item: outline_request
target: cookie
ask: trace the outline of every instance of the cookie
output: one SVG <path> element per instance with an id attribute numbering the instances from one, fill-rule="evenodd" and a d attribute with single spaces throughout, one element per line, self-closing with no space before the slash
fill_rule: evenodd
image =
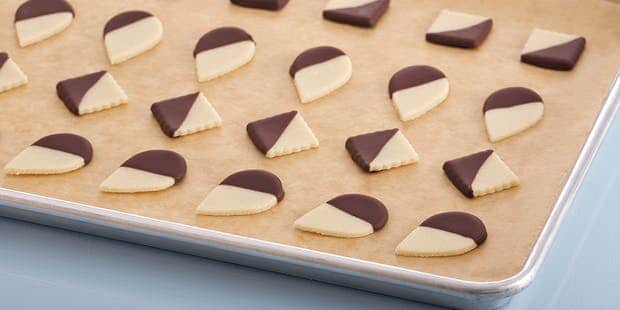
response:
<path id="1" fill-rule="evenodd" d="M 446 10 L 442 10 L 432 25 L 431 25 L 426 34 L 426 40 L 433 43 L 455 47 L 468 48 L 474 48 L 480 45 L 490 32 L 493 24 L 492 19 L 487 17 Z"/>
<path id="2" fill-rule="evenodd" d="M 37 175 L 60 174 L 76 170 L 90 163 L 93 156 L 93 150 L 89 141 L 83 137 L 73 134 L 63 133 L 46 136 L 40 139 L 22 151 L 7 164 L 4 168 L 6 174 L 15 175 Z"/>
<path id="3" fill-rule="evenodd" d="M 284 198 L 284 191 L 280 179 L 275 175 L 269 172 L 262 170 L 243 170 L 235 173 L 229 176 L 211 191 L 199 206 L 196 212 L 203 215 L 219 215 L 223 216 L 242 215 L 248 215 L 263 212 L 273 207 Z"/>
<path id="4" fill-rule="evenodd" d="M 325 7 L 323 11 L 323 16 L 325 19 L 340 23 L 348 24 L 361 27 L 374 27 L 377 22 L 380 18 L 387 10 L 389 6 L 390 0 L 330 0 Z"/>
<path id="5" fill-rule="evenodd" d="M 0 52 L 0 93 L 23 85 L 27 84 L 28 80 L 27 76 L 23 72 L 19 67 L 9 56 L 6 52 Z"/>
<path id="6" fill-rule="evenodd" d="M 307 213 L 295 221 L 294 225 L 296 229 L 329 236 L 348 238 L 354 238 L 366 236 L 384 227 L 388 219 L 388 211 L 382 202 L 372 197 L 359 194 L 346 194 L 334 198 L 320 205 Z"/>
<path id="7" fill-rule="evenodd" d="M 111 18 L 106 24 L 103 31 L 104 41 L 110 63 L 115 64 L 121 63 L 141 54 L 155 47 L 161 41 L 163 34 L 163 27 L 161 21 L 150 13 L 143 11 L 126 11 Z"/>
<path id="8" fill-rule="evenodd" d="M 44 40 L 63 31 L 72 23 L 75 14 L 71 5 L 66 0 L 29 0 L 20 5 L 16 12 L 14 20 L 17 37 L 20 46 L 24 47 Z"/>
<path id="9" fill-rule="evenodd" d="M 418 155 L 407 139 L 399 129 L 390 129 L 388 130 L 378 131 L 355 136 L 348 138 L 345 144 L 346 148 L 354 162 L 365 171 L 370 172 L 375 172 L 394 168 L 415 163 L 419 161 Z"/>
<path id="10" fill-rule="evenodd" d="M 493 150 L 488 150 L 444 162 L 443 169 L 449 179 L 458 190 L 464 195 L 469 198 L 477 197 L 501 191 L 519 185 L 519 179 Z"/>
<path id="11" fill-rule="evenodd" d="M 307 103 L 325 96 L 346 84 L 349 80 L 352 74 L 352 64 L 350 58 L 342 51 L 334 47 L 326 46 L 322 46 L 307 50 L 300 54 L 294 61 L 290 68 L 289 73 L 294 80 L 301 103 Z"/>
<path id="12" fill-rule="evenodd" d="M 445 75 L 439 70 L 433 67 L 424 65 L 417 65 L 404 68 L 395 73 L 390 80 L 389 85 L 389 94 L 401 120 L 404 121 L 412 120 L 424 114 L 438 105 L 447 98 L 449 91 L 449 82 Z"/>
<path id="13" fill-rule="evenodd" d="M 275 11 L 282 9 L 288 2 L 290 0 L 231 0 L 231 3 L 244 7 L 259 9 Z"/>
<path id="14" fill-rule="evenodd" d="M 184 177 L 187 169 L 185 160 L 182 156 L 172 151 L 164 150 L 149 150 L 135 155 L 126 161 L 108 177 L 104 180 L 100 186 L 101 191 L 119 193 L 133 193 L 158 191 L 166 189 L 181 181 Z"/>
<path id="15" fill-rule="evenodd" d="M 290 154 L 318 147 L 319 143 L 312 131 L 300 114 L 296 111 L 291 111 L 249 123 L 246 128 L 249 136 L 255 146 L 269 158 Z"/>
<path id="16" fill-rule="evenodd" d="M 220 127 L 222 123 L 220 116 L 207 99 L 201 92 L 195 93 L 166 100 L 155 103 L 151 105 L 151 110 L 165 135 L 172 137 L 178 137 L 202 131 L 216 127 Z"/>
<path id="17" fill-rule="evenodd" d="M 533 65 L 544 68 L 564 71 L 571 70 L 577 62 L 585 47 L 586 39 L 575 35 L 561 33 L 538 29 L 534 29 L 528 39 L 521 54 L 521 61 Z"/>
<path id="18" fill-rule="evenodd" d="M 527 88 L 521 87 L 509 87 L 497 91 L 491 94 L 486 100 L 483 107 L 483 112 L 487 131 L 490 141 L 495 142 L 506 138 L 521 132 L 531 127 L 542 119 L 544 110 L 543 100 L 537 93 Z"/>
<path id="19" fill-rule="evenodd" d="M 463 212 L 447 212 L 434 215 L 424 221 L 403 240 L 396 248 L 396 255 L 424 257 L 451 256 L 461 255 L 474 249 L 483 243 L 487 237 L 487 232 L 484 223 L 477 217 L 471 214 Z"/>
<path id="20" fill-rule="evenodd" d="M 97 72 L 59 82 L 56 86 L 57 94 L 68 110 L 77 116 L 96 112 L 112 108 L 128 102 L 128 98 L 123 89 L 119 86 L 110 73 L 103 71 Z"/>
<path id="21" fill-rule="evenodd" d="M 198 42 L 193 52 L 196 64 L 198 79 L 201 82 L 207 81 L 216 78 L 243 66 L 251 61 L 255 53 L 255 43 L 250 35 L 242 29 L 235 27 L 222 27 L 211 31 L 202 36 Z"/>

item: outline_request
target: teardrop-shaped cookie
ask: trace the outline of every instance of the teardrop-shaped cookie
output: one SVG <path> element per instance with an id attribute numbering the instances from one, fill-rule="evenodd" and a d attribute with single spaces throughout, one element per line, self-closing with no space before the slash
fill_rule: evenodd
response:
<path id="1" fill-rule="evenodd" d="M 154 103 L 151 107 L 151 111 L 158 122 L 164 134 L 170 137 L 178 137 L 191 134 L 221 126 L 222 121 L 219 115 L 207 99 L 201 92 L 190 94 Z"/>
<path id="2" fill-rule="evenodd" d="M 194 55 L 197 70 L 198 80 L 202 82 L 214 79 L 237 69 L 251 61 L 254 55 L 256 45 L 251 36 L 242 29 L 235 27 L 222 27 L 213 30 L 203 35 L 197 44 L 194 50 Z"/>
<path id="3" fill-rule="evenodd" d="M 6 52 L 0 52 L 0 93 L 26 84 L 28 81 L 27 77 L 19 67 L 9 56 Z"/>
<path id="4" fill-rule="evenodd" d="M 82 137 L 74 134 L 63 133 L 61 134 L 55 134 L 44 137 L 35 142 L 21 152 L 8 163 L 4 168 L 6 174 L 16 175 L 27 174 L 31 175 L 40 174 L 60 174 L 76 170 L 88 164 L 92 160 L 93 154 L 93 150 L 89 141 Z"/>
<path id="5" fill-rule="evenodd" d="M 396 248 L 396 255 L 407 256 L 429 257 L 442 256 L 452 256 L 464 254 L 474 249 L 483 243 L 487 239 L 487 234 L 485 226 L 479 218 L 471 214 L 463 212 L 446 212 L 432 216 L 424 221 L 405 238 Z"/>
<path id="6" fill-rule="evenodd" d="M 249 136 L 255 146 L 269 158 L 286 155 L 318 147 L 319 143 L 312 131 L 303 118 L 297 111 L 291 111 L 249 123 L 246 128 Z"/>
<path id="7" fill-rule="evenodd" d="M 176 152 L 165 150 L 149 150 L 135 155 L 126 161 L 107 178 L 100 184 L 100 189 L 105 192 L 126 193 L 148 192 L 164 190 L 174 185 L 182 180 L 186 173 L 186 163 L 183 157 Z"/>
<path id="8" fill-rule="evenodd" d="M 275 175 L 267 171 L 261 170 L 243 170 L 235 173 L 229 176 L 211 191 L 197 209 L 197 214 L 208 215 L 220 215 L 224 216 L 241 215 L 248 215 L 263 212 L 271 208 L 284 198 L 284 191 L 280 179 Z"/>
<path id="9" fill-rule="evenodd" d="M 15 14 L 15 26 L 17 36 L 20 46 L 24 47 L 41 41 L 61 32 L 71 24 L 74 18 L 74 11 L 70 4 L 64 0 L 27 0 L 17 10 Z"/>
<path id="10" fill-rule="evenodd" d="M 155 47 L 161 41 L 163 34 L 163 27 L 161 21 L 150 13 L 143 11 L 126 11 L 113 17 L 106 23 L 103 33 L 108 56 L 111 64 L 117 64 L 123 62 L 141 54 Z"/>
<path id="11" fill-rule="evenodd" d="M 103 71 L 97 72 L 69 79 L 59 82 L 56 86 L 57 94 L 68 110 L 78 116 L 105 110 L 127 103 L 128 98 L 123 89 L 117 83 L 110 73 Z"/>
<path id="12" fill-rule="evenodd" d="M 392 77 L 389 83 L 389 94 L 401 120 L 404 121 L 412 120 L 426 113 L 441 103 L 447 98 L 449 91 L 449 83 L 443 72 L 433 67 L 424 65 L 417 65 L 404 68 L 395 73 Z"/>
<path id="13" fill-rule="evenodd" d="M 544 111 L 543 99 L 535 92 L 529 89 L 522 87 L 509 87 L 497 91 L 491 94 L 486 100 L 484 104 L 483 111 L 486 126 L 490 141 L 495 142 L 507 138 L 523 131 L 533 126 L 542 119 Z"/>
<path id="14" fill-rule="evenodd" d="M 393 129 L 373 132 L 348 138 L 345 144 L 346 148 L 354 162 L 363 169 L 368 172 L 373 172 L 390 169 L 414 163 L 419 160 L 419 156 L 406 138 L 398 128 Z"/>
<path id="15" fill-rule="evenodd" d="M 386 208 L 381 201 L 369 196 L 358 194 L 346 194 L 334 198 L 320 205 L 307 213 L 295 221 L 294 225 L 296 229 L 330 236 L 348 238 L 353 238 L 366 236 L 381 229 L 387 223 L 388 217 L 388 213 Z"/>

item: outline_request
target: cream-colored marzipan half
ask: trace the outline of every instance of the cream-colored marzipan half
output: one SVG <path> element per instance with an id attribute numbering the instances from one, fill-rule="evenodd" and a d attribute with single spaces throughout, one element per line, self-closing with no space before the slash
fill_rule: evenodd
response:
<path id="1" fill-rule="evenodd" d="M 419 156 L 402 132 L 400 130 L 390 138 L 390 139 L 384 146 L 375 158 L 370 164 L 370 171 L 376 171 L 385 170 L 419 162 Z"/>
<path id="2" fill-rule="evenodd" d="M 153 48 L 161 41 L 163 34 L 163 27 L 161 22 L 156 16 L 151 16 L 114 30 L 106 34 L 104 39 L 109 59 L 112 64 L 118 64 L 145 52 Z"/>
<path id="3" fill-rule="evenodd" d="M 446 77 L 431 82 L 397 91 L 392 94 L 392 100 L 402 121 L 412 120 L 419 117 L 435 107 L 445 100 L 447 98 L 449 91 L 449 83 Z"/>
<path id="4" fill-rule="evenodd" d="M 522 51 L 522 54 L 525 54 L 545 49 L 554 46 L 560 45 L 569 42 L 579 37 L 575 35 L 566 34 L 545 30 L 535 28 L 531 33 Z"/>
<path id="5" fill-rule="evenodd" d="M 59 174 L 69 172 L 83 167 L 85 163 L 82 157 L 69 153 L 35 145 L 32 145 L 25 149 L 9 162 L 4 168 L 6 174 L 14 175 L 29 174 Z"/>
<path id="6" fill-rule="evenodd" d="M 487 131 L 491 142 L 496 142 L 521 132 L 533 126 L 542 119 L 544 111 L 544 106 L 542 102 L 530 102 L 532 103 L 523 104 L 505 108 L 492 109 L 487 111 L 484 115 Z"/>
<path id="7" fill-rule="evenodd" d="M 494 151 L 480 168 L 472 184 L 473 193 L 475 197 L 481 196 L 501 191 L 519 185 L 519 179 L 501 159 Z"/>
<path id="8" fill-rule="evenodd" d="M 196 64 L 198 79 L 199 82 L 203 82 L 214 79 L 237 69 L 250 62 L 254 58 L 256 44 L 254 42 L 248 40 L 227 45 L 201 52 L 196 55 Z"/>
<path id="9" fill-rule="evenodd" d="M 119 86 L 110 73 L 105 73 L 86 93 L 79 105 L 79 114 L 81 115 L 100 111 L 108 109 L 127 103 L 128 98 L 123 89 Z"/>
<path id="10" fill-rule="evenodd" d="M 489 19 L 488 17 L 481 16 L 458 12 L 446 10 L 442 10 L 436 19 L 430 27 L 426 33 L 436 33 L 448 31 L 458 30 L 476 25 L 481 23 Z"/>
<path id="11" fill-rule="evenodd" d="M 395 253 L 396 255 L 407 256 L 429 257 L 442 256 L 451 256 L 460 255 L 470 251 L 478 246 L 473 239 L 469 238 L 453 233 L 429 227 L 421 226 L 411 232 L 397 247 Z"/>
<path id="12" fill-rule="evenodd" d="M 322 97 L 336 90 L 346 84 L 352 76 L 352 64 L 350 58 L 346 55 L 342 55 L 321 63 L 306 67 L 295 73 L 294 80 L 300 99 L 302 103 L 307 103 Z"/>
<path id="13" fill-rule="evenodd" d="M 199 93 L 186 118 L 178 129 L 174 133 L 174 137 L 182 136 L 221 126 L 222 122 L 221 118 L 211 104 L 203 94 Z"/>
<path id="14" fill-rule="evenodd" d="M 68 12 L 59 12 L 61 13 L 48 14 L 32 18 L 21 20 L 16 22 L 15 25 L 17 36 L 20 46 L 23 47 L 39 42 L 61 32 L 69 26 L 73 20 L 73 15 Z"/>
<path id="15" fill-rule="evenodd" d="M 5 62 L 0 69 L 0 93 L 8 90 L 25 84 L 28 82 L 28 78 L 14 61 L 9 57 Z"/>
<path id="16" fill-rule="evenodd" d="M 308 125 L 299 113 L 297 113 L 273 146 L 269 150 L 266 154 L 266 157 L 271 158 L 298 152 L 317 147 L 319 146 L 319 142 Z"/>
<path id="17" fill-rule="evenodd" d="M 374 2 L 378 0 L 330 0 L 326 5 L 324 9 L 325 10 L 334 10 L 346 8 L 352 8 L 365 5 Z"/>
<path id="18" fill-rule="evenodd" d="M 166 189 L 174 185 L 176 181 L 171 177 L 157 174 L 137 169 L 126 167 L 120 167 L 104 180 L 100 186 L 101 191 L 119 193 L 132 193 L 158 191 Z"/>
<path id="19" fill-rule="evenodd" d="M 352 238 L 362 237 L 373 233 L 374 231 L 371 224 L 360 219 L 336 208 L 326 203 L 324 203 L 310 211 L 295 221 L 294 225 L 297 229 L 335 237 Z"/>
<path id="20" fill-rule="evenodd" d="M 203 215 L 228 216 L 239 215 L 248 215 L 263 212 L 271 208 L 277 204 L 277 200 L 275 196 L 270 194 L 229 185 L 218 185 L 211 191 L 197 209 L 197 213 Z"/>

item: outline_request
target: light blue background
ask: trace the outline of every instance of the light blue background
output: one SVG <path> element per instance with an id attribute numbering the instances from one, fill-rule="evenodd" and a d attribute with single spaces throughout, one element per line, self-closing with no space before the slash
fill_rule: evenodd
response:
<path id="1" fill-rule="evenodd" d="M 316 309 L 352 308 L 357 309 L 436 309 L 433 307 L 389 297 L 180 254 L 12 220 L 0 218 L 0 309 L 7 309 L 141 309 Z M 531 286 L 508 305 L 506 309 L 620 309 L 618 294 L 620 290 L 620 164 L 620 122 L 615 122 L 607 137 L 538 277 Z"/>

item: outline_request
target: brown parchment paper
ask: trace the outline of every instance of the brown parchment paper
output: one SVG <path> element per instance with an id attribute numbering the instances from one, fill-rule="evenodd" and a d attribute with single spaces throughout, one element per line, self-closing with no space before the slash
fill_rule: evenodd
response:
<path id="1" fill-rule="evenodd" d="M 326 1 L 294 0 L 279 13 L 235 7 L 225 0 L 185 0 L 103 1 L 71 0 L 77 16 L 70 28 L 54 38 L 26 48 L 18 48 L 12 23 L 19 0 L 0 1 L 0 44 L 30 77 L 29 85 L 0 95 L 0 161 L 2 165 L 41 136 L 59 132 L 74 132 L 89 138 L 95 149 L 94 161 L 84 169 L 64 175 L 39 177 L 0 175 L 0 186 L 185 224 L 468 280 L 498 280 L 517 273 L 526 259 L 585 140 L 620 61 L 620 7 L 610 2 L 589 0 L 499 1 L 396 0 L 374 30 L 362 29 L 322 20 L 321 11 Z M 447 210 L 464 210 L 483 218 L 490 237 L 480 248 L 460 257 L 427 259 L 393 256 L 394 247 L 426 217 Z M 328 238 L 294 230 L 292 221 L 317 205 L 337 195 L 351 192 L 365 193 L 381 199 L 389 209 L 390 219 L 385 228 L 367 238 L 351 239 Z M 276 173 L 282 180 L 287 194 L 283 202 L 266 213 L 243 217 L 216 217 L 196 216 L 193 211 L 206 194 L 227 175 L 245 168 L 262 168 Z M 165 192 L 141 194 L 101 194 L 98 184 L 132 154 L 151 148 L 169 148 L 182 154 L 189 164 L 186 180 Z M 300 104 L 287 69 L 299 52 L 318 45 L 336 45 L 352 57 L 355 73 L 346 87 L 314 103 Z M 481 110 L 484 100 L 493 90 L 515 85 L 533 88 L 545 99 L 545 118 L 531 130 L 493 145 L 487 139 Z M 445 160 L 493 147 L 522 180 L 521 187 L 473 200 L 465 199 L 449 182 L 440 168 Z M 236 25 L 248 30 L 258 44 L 253 62 L 233 73 L 205 84 L 196 81 L 192 49 L 202 34 L 223 25 Z M 417 120 L 401 123 L 388 97 L 387 84 L 393 72 L 415 63 L 439 67 L 452 82 L 447 101 Z M 128 9 L 144 9 L 160 17 L 166 30 L 162 42 L 153 50 L 121 65 L 109 66 L 102 41 L 102 27 L 112 15 Z M 345 139 L 352 135 L 392 127 L 400 127 L 422 157 L 418 164 L 370 175 L 361 171 L 350 159 L 344 147 Z M 320 141 L 319 149 L 268 160 L 254 148 L 245 131 L 247 122 L 295 109 L 300 111 Z M 203 91 L 224 119 L 223 128 L 172 140 L 161 132 L 149 109 L 152 102 L 198 90 Z M 131 98 L 129 105 L 81 117 L 72 116 L 56 97 L 55 84 L 61 80 L 103 69 L 109 70 Z M 586 36 L 587 47 L 574 71 L 557 72 L 519 63 L 519 53 L 533 27 Z M 486 41 L 475 51 L 428 44 L 423 35 L 439 11 L 445 8 L 493 17 L 494 27 Z"/>

